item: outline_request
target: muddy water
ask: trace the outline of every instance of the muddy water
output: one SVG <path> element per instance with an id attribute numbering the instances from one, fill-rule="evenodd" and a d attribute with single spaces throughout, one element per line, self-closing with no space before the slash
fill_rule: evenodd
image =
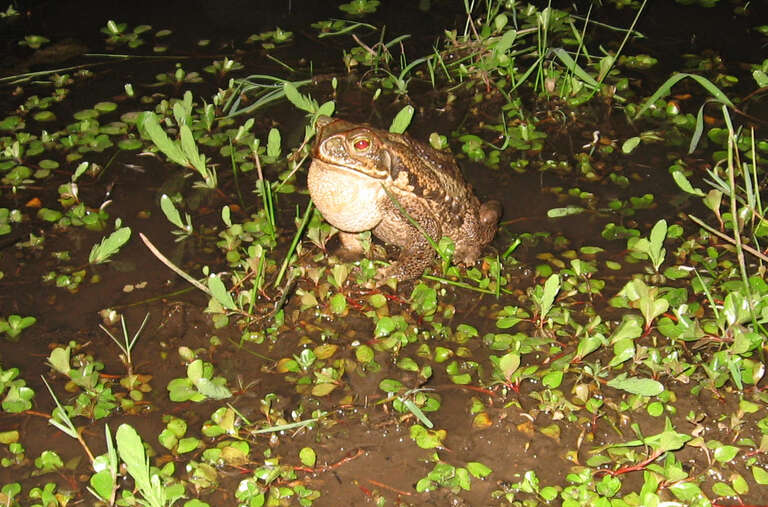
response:
<path id="1" fill-rule="evenodd" d="M 590 449 L 635 438 L 629 425 L 636 422 L 647 436 L 663 431 L 664 420 L 639 411 L 613 412 L 608 417 L 572 417 L 554 402 L 540 402 L 532 395 L 543 390 L 536 377 L 513 387 L 490 386 L 490 350 L 480 337 L 497 331 L 493 315 L 505 305 L 517 305 L 534 281 L 531 268 L 540 262 L 536 255 L 594 244 L 611 249 L 608 258 L 622 259 L 624 241 L 604 242 L 599 235 L 609 217 L 589 213 L 557 221 L 545 218 L 548 208 L 565 205 L 560 189 L 577 186 L 600 196 L 627 199 L 647 192 L 656 195 L 655 205 L 619 223 L 645 227 L 661 215 L 674 219 L 665 153 L 648 151 L 629 162 L 613 156 L 594 157 L 599 171 L 623 173 L 633 182 L 624 195 L 615 187 L 585 180 L 574 170 L 515 173 L 461 160 L 465 173 L 482 197 L 503 200 L 506 217 L 492 248 L 502 253 L 520 233 L 548 232 L 550 237 L 540 242 L 525 242 L 515 254 L 519 267 L 510 294 L 500 300 L 470 291 L 442 291 L 435 326 L 411 310 L 406 299 L 415 283 L 403 284 L 387 303 L 387 313 L 404 316 L 419 338 L 395 352 L 380 349 L 375 356 L 380 368 L 363 369 L 354 358 L 358 343 L 377 346 L 367 291 L 350 288 L 347 298 L 362 306 L 336 318 L 325 307 L 302 309 L 298 296 L 289 299 L 275 340 L 240 345 L 241 331 L 234 326 L 216 329 L 204 310 L 208 300 L 167 269 L 136 238 L 141 231 L 188 272 L 199 273 L 203 265 L 226 270 L 222 254 L 212 246 L 215 234 L 176 244 L 157 201 L 176 171 L 169 163 L 113 149 L 87 156 L 105 168 L 100 177 L 81 182 L 82 199 L 94 208 L 110 198 L 109 213 L 131 227 L 135 235 L 114 262 L 88 270 L 88 279 L 73 292 L 40 282 L 47 272 L 86 265 L 90 248 L 102 234 L 78 228 L 60 230 L 33 217 L 13 230 L 14 243 L 35 234 L 46 237 L 42 249 L 20 248 L 5 240 L 0 251 L 0 314 L 35 315 L 38 321 L 15 342 L 0 341 L 2 368 L 16 367 L 36 394 L 33 412 L 0 417 L 0 431 L 19 430 L 28 458 L 33 459 L 46 449 L 54 449 L 68 466 L 65 471 L 44 475 L 88 504 L 91 500 L 84 488 L 89 472 L 87 459 L 76 443 L 47 424 L 45 415 L 55 408 L 39 376 L 45 375 L 62 402 L 73 400 L 61 375 L 54 374 L 45 362 L 51 348 L 75 341 L 82 352 L 104 363 L 103 374 L 121 376 L 124 371 L 115 345 L 99 328 L 98 310 L 113 308 L 121 312 L 133 330 L 148 312 L 151 316 L 133 355 L 136 372 L 151 375 L 152 389 L 135 409 L 98 421 L 75 419 L 93 452 L 104 452 L 103 424 L 131 423 L 158 453 L 161 461 L 175 460 L 179 479 L 188 479 L 183 466 L 191 457 L 170 455 L 156 443 L 167 413 L 185 419 L 193 437 L 221 402 L 170 403 L 165 386 L 173 379 L 185 376 L 186 367 L 176 350 L 185 345 L 213 364 L 235 395 L 230 401 L 246 419 L 263 427 L 274 423 L 274 414 L 298 412 L 306 419 L 316 410 L 328 413 L 318 425 L 272 435 L 242 433 L 251 445 L 247 462 L 219 469 L 217 483 L 198 492 L 210 505 L 235 505 L 234 492 L 238 482 L 269 455 L 297 468 L 302 483 L 323 493 L 313 505 L 373 505 L 380 497 L 390 505 L 488 505 L 493 491 L 502 491 L 534 469 L 542 485 L 564 485 L 572 466 L 589 460 Z M 240 43 L 250 34 L 279 26 L 296 32 L 295 42 L 274 56 L 305 68 L 309 59 L 322 77 L 310 92 L 321 101 L 330 97 L 329 75 L 338 75 L 340 87 L 336 97 L 338 114 L 352 121 L 367 121 L 383 127 L 405 101 L 371 101 L 371 91 L 358 87 L 359 75 L 345 76 L 340 39 L 316 40 L 308 23 L 338 15 L 334 2 L 251 2 L 209 3 L 141 2 L 130 12 L 97 2 L 30 3 L 30 15 L 11 27 L 14 33 L 40 32 L 54 39 L 72 37 L 87 45 L 91 54 L 105 51 L 98 30 L 109 19 L 175 30 L 171 53 L 182 56 L 186 70 L 198 70 L 223 54 L 244 61 L 248 73 L 277 73 L 281 67 L 258 50 Z M 478 461 L 495 471 L 486 481 L 472 479 L 472 490 L 417 493 L 414 485 L 434 467 L 433 452 L 415 446 L 408 429 L 418 422 L 410 412 L 395 412 L 378 384 L 385 379 L 397 379 L 409 388 L 423 388 L 440 400 L 441 409 L 426 416 L 447 435 L 439 449 L 440 460 L 458 467 Z M 120 107 L 103 121 L 143 106 L 122 96 L 122 84 L 132 81 L 142 95 L 180 96 L 180 90 L 151 87 L 155 73 L 172 71 L 174 60 L 120 61 L 94 67 L 94 78 L 74 85 L 70 97 L 55 109 L 61 119 L 100 100 L 117 100 Z M 550 159 L 571 162 L 597 128 L 605 138 L 617 138 L 632 130 L 621 115 L 601 105 L 558 123 L 559 110 L 540 126 L 549 136 L 543 151 L 515 154 L 537 161 Z M 290 381 L 277 362 L 323 343 L 339 346 L 332 360 L 345 360 L 346 372 L 334 393 L 313 397 Z M 460 13 L 435 7 L 427 16 L 408 2 L 384 2 L 376 23 L 390 27 L 389 36 L 413 32 L 413 55 L 430 44 L 443 27 L 455 25 Z M 448 111 L 433 115 L 434 93 L 427 90 L 410 96 L 419 113 L 410 132 L 422 140 L 433 130 L 447 133 L 478 118 L 475 105 L 463 96 Z M 737 396 L 719 397 L 706 390 L 692 397 L 689 385 L 671 383 L 665 386 L 677 396 L 677 414 L 668 414 L 676 427 L 688 432 L 687 413 L 721 414 L 721 422 L 736 410 Z M 3 186 L 1 206 L 17 208 L 35 196 L 54 209 L 57 187 L 71 175 L 63 169 L 45 181 L 14 194 Z M 194 209 L 196 225 L 214 227 L 221 206 L 236 203 L 236 182 L 222 169 L 220 190 Z M 441 363 L 421 357 L 423 346 L 469 349 L 458 366 L 474 374 L 471 385 L 455 385 Z M 543 366 L 578 344 L 576 336 L 542 336 L 553 345 L 524 356 L 523 366 Z M 264 131 L 274 123 L 285 133 L 301 132 L 303 118 L 289 107 L 269 108 L 256 122 Z M 280 199 L 281 249 L 288 247 L 297 203 L 303 208 L 308 199 L 303 192 Z M 26 488 L 42 484 L 29 463 L 0 469 L 0 484 L 18 480 Z M 50 91 L 27 83 L 18 95 L 2 94 L 3 116 L 14 110 L 28 95 Z M 622 271 L 609 279 L 603 294 L 588 302 L 605 312 L 605 302 L 631 275 Z M 711 418 L 700 429 L 708 440 L 732 441 L 736 434 Z M 396 366 L 402 357 L 433 367 L 434 374 L 427 382 Z M 302 447 L 312 447 L 319 456 L 315 473 L 302 469 L 296 455 Z M 6 68 L 15 68 L 31 55 L 7 41 Z M 678 456 L 690 470 L 707 468 L 702 454 L 689 449 Z M 455 329 L 460 323 L 476 327 L 479 337 L 464 343 L 444 328 Z M 196 97 L 210 97 L 222 83 L 209 79 L 190 86 Z M 755 425 L 761 414 L 746 415 L 740 436 L 761 440 Z M 627 395 L 606 387 L 601 394 L 612 408 L 627 400 Z M 491 424 L 481 429 L 474 427 L 473 404 L 481 406 Z M 66 53 L 62 66 L 93 62 L 93 57 Z M 643 479 L 638 472 L 624 476 L 626 490 L 639 490 Z M 493 113 L 502 103 L 494 98 L 487 105 L 485 122 L 498 121 Z M 265 418 L 261 401 L 274 392 L 274 413 Z M 305 255 L 322 264 L 328 260 L 307 242 Z M 254 178 L 247 176 L 238 182 L 250 201 Z M 606 350 L 589 357 L 592 362 L 608 363 L 612 357 Z M 765 497 L 755 488 L 741 499 L 758 503 Z M 300 279 L 297 286 L 308 293 L 316 289 L 310 279 Z M 570 378 L 558 389 L 568 397 L 576 382 Z M 70 250 L 72 259 L 63 263 L 50 254 Z M 193 44 L 200 37 L 214 40 L 209 50 Z M 26 130 L 34 132 L 51 127 L 29 121 Z M 537 328 L 523 325 L 515 330 L 537 336 Z M 558 110 L 557 104 L 538 104 L 544 109 Z M 734 467 L 747 476 L 743 462 Z"/>

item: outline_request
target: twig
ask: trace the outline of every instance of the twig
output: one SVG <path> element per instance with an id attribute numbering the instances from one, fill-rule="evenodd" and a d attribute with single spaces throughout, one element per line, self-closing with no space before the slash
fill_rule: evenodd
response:
<path id="1" fill-rule="evenodd" d="M 182 270 L 160 252 L 143 233 L 139 233 L 140 237 L 149 250 L 163 263 L 173 271 L 194 286 L 210 296 L 212 296 L 210 289 L 192 277 Z"/>

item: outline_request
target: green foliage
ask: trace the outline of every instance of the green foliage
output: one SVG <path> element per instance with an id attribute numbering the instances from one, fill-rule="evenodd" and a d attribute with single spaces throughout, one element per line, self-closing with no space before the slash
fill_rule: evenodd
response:
<path id="1" fill-rule="evenodd" d="M 122 227 L 113 232 L 107 237 L 103 238 L 101 242 L 93 246 L 89 255 L 89 264 L 100 264 L 110 262 L 110 258 L 115 255 L 130 238 L 132 230 L 128 227 Z"/>
<path id="2" fill-rule="evenodd" d="M 10 413 L 19 413 L 32 408 L 31 401 L 35 395 L 34 391 L 26 385 L 26 381 L 19 377 L 19 368 L 11 368 L 4 370 L 0 369 L 0 395 L 4 394 L 1 404 L 3 411 Z"/>
<path id="3" fill-rule="evenodd" d="M 161 209 L 168 220 L 180 230 L 173 230 L 172 233 L 177 236 L 176 241 L 181 241 L 186 239 L 193 233 L 193 229 L 191 217 L 189 213 L 185 213 L 185 217 L 183 221 L 181 216 L 172 199 L 165 194 L 162 194 L 160 201 Z"/>
<path id="4" fill-rule="evenodd" d="M 666 250 L 662 247 L 667 234 L 667 225 L 666 220 L 662 219 L 657 222 L 652 229 L 649 238 L 630 238 L 627 243 L 628 249 L 647 257 L 650 260 L 655 272 L 658 273 L 661 265 L 664 261 Z"/>
<path id="5" fill-rule="evenodd" d="M 33 325 L 38 320 L 33 316 L 29 316 L 23 317 L 19 315 L 13 314 L 5 318 L 0 318 L 0 333 L 5 333 L 10 341 L 16 341 L 23 330 Z"/>
<path id="6" fill-rule="evenodd" d="M 409 105 L 402 108 L 398 113 L 393 120 L 391 125 L 389 129 L 390 132 L 400 134 L 404 133 L 410 124 L 414 113 L 414 107 Z"/>
<path id="7" fill-rule="evenodd" d="M 656 287 L 649 287 L 641 278 L 635 278 L 626 284 L 623 289 L 619 292 L 619 296 L 627 299 L 630 306 L 639 309 L 645 320 L 645 329 L 648 330 L 656 318 L 666 312 L 669 307 L 669 300 L 659 297 L 659 289 Z"/>
<path id="8" fill-rule="evenodd" d="M 437 463 L 427 476 L 419 480 L 416 485 L 417 492 L 425 492 L 432 491 L 438 488 L 446 488 L 453 493 L 457 493 L 461 490 L 471 491 L 471 483 L 472 477 L 479 479 L 483 479 L 493 471 L 489 467 L 477 462 L 469 462 L 466 467 L 457 467 L 444 463 Z"/>
<path id="9" fill-rule="evenodd" d="M 218 181 L 215 170 L 207 166 L 207 159 L 205 155 L 200 153 L 191 129 L 185 118 L 184 107 L 178 101 L 174 107 L 174 116 L 179 127 L 179 140 L 171 140 L 161 126 L 160 121 L 155 113 L 148 111 L 141 114 L 138 121 L 141 129 L 157 148 L 173 162 L 184 167 L 195 170 L 202 179 L 201 185 L 205 188 L 211 189 L 216 188 Z M 192 96 L 190 92 L 186 92 L 184 100 L 188 103 L 187 110 L 191 107 Z"/>
<path id="10" fill-rule="evenodd" d="M 146 504 L 152 507 L 166 507 L 184 496 L 183 487 L 179 484 L 172 486 L 165 486 L 162 482 L 160 474 L 152 470 L 141 438 L 133 427 L 122 423 L 118 428 L 115 437 L 117 450 L 121 459 L 125 465 L 128 473 L 133 479 L 140 494 Z"/>
<path id="11" fill-rule="evenodd" d="M 214 377 L 214 368 L 212 364 L 203 361 L 199 359 L 194 359 L 187 367 L 187 376 L 183 378 L 177 378 L 170 381 L 167 387 L 171 401 L 178 402 L 190 401 L 201 402 L 209 399 L 218 400 L 227 399 L 233 395 L 226 386 L 226 379 L 222 377 Z"/>

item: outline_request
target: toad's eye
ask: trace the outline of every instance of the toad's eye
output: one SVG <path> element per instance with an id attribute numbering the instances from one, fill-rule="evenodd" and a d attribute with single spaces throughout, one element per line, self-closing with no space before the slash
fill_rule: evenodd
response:
<path id="1" fill-rule="evenodd" d="M 369 148 L 371 143 L 370 143 L 369 139 L 365 138 L 361 138 L 354 142 L 353 147 L 358 151 L 363 151 Z"/>

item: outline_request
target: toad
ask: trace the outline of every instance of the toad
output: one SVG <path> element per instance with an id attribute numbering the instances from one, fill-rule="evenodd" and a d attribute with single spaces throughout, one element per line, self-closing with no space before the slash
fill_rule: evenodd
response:
<path id="1" fill-rule="evenodd" d="M 402 281 L 419 277 L 434 262 L 435 252 L 426 236 L 436 242 L 446 235 L 455 243 L 454 261 L 471 266 L 476 262 L 485 246 L 493 239 L 501 213 L 501 204 L 497 201 L 480 202 L 463 176 L 453 157 L 449 153 L 436 150 L 407 136 L 321 115 L 316 122 L 317 138 L 312 151 L 313 158 L 308 174 L 308 187 L 312 199 L 324 218 L 338 230 L 342 246 L 347 253 L 360 254 L 363 248 L 356 234 L 370 230 L 378 239 L 401 248 L 398 259 L 378 272 L 376 281 L 379 285 L 392 277 Z"/>

